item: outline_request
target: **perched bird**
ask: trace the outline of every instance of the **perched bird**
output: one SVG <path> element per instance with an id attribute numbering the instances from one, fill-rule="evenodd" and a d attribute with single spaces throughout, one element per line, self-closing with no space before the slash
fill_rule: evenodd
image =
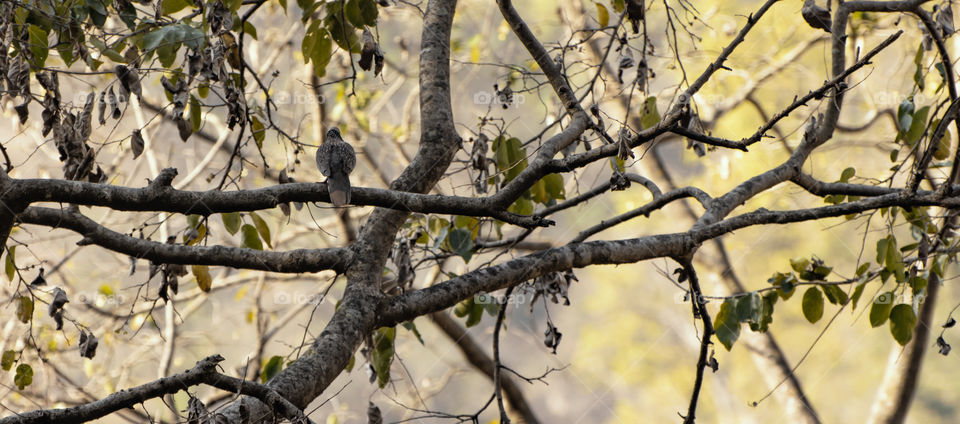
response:
<path id="1" fill-rule="evenodd" d="M 811 27 L 821 29 L 831 34 L 831 15 L 829 11 L 815 4 L 814 0 L 805 0 L 801 10 L 802 17 Z"/>
<path id="2" fill-rule="evenodd" d="M 349 203 L 351 196 L 351 188 L 349 176 L 356 164 L 356 157 L 354 149 L 344 141 L 338 128 L 334 127 L 327 132 L 323 144 L 317 149 L 316 160 L 319 171 L 325 176 L 330 198 L 334 206 L 341 207 Z"/>

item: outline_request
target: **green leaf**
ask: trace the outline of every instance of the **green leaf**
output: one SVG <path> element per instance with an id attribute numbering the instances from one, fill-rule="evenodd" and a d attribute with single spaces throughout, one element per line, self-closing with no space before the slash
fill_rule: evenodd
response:
<path id="1" fill-rule="evenodd" d="M 223 222 L 225 228 L 231 235 L 235 235 L 240 228 L 241 222 L 241 218 L 239 212 L 230 212 L 228 213 L 221 213 L 220 215 Z"/>
<path id="2" fill-rule="evenodd" d="M 609 24 L 609 12 L 605 6 L 598 2 L 595 4 L 597 9 L 598 15 L 597 20 L 598 18 L 598 24 L 600 28 L 606 28 Z"/>
<path id="3" fill-rule="evenodd" d="M 721 306 L 720 310 L 716 316 L 714 327 L 717 338 L 725 348 L 729 351 L 739 336 L 740 332 L 740 322 L 737 317 L 735 301 L 727 298 Z"/>
<path id="4" fill-rule="evenodd" d="M 915 54 L 914 61 L 916 68 L 913 76 L 913 80 L 918 90 L 919 91 L 923 91 L 924 87 L 923 69 L 922 62 L 923 54 L 924 52 L 923 43 L 920 43 Z"/>
<path id="5" fill-rule="evenodd" d="M 926 128 L 927 122 L 927 117 L 930 107 L 928 106 L 924 106 L 913 113 L 911 124 L 907 132 L 903 138 L 905 143 L 909 146 L 913 146 L 922 136 Z"/>
<path id="6" fill-rule="evenodd" d="M 35 305 L 33 300 L 28 296 L 23 296 L 21 295 L 17 304 L 16 317 L 23 323 L 27 323 L 31 320 L 34 310 Z"/>
<path id="7" fill-rule="evenodd" d="M 937 61 L 934 65 L 935 69 L 936 69 L 941 80 L 940 83 L 940 87 L 938 87 L 937 91 L 939 92 L 945 82 L 946 82 L 947 78 L 947 74 L 944 66 L 941 61 Z"/>
<path id="8" fill-rule="evenodd" d="M 826 296 L 828 301 L 832 304 L 838 305 L 842 305 L 846 303 L 848 299 L 846 292 L 845 292 L 836 285 L 827 284 L 820 286 Z"/>
<path id="9" fill-rule="evenodd" d="M 196 237 L 188 240 L 188 234 L 185 233 L 182 237 L 187 246 L 198 244 L 206 237 L 207 230 L 205 225 L 201 224 L 191 224 L 190 227 L 197 229 Z"/>
<path id="10" fill-rule="evenodd" d="M 856 275 L 858 276 L 862 276 L 869 268 L 869 263 L 865 262 L 858 267 L 856 271 Z"/>
<path id="11" fill-rule="evenodd" d="M 887 244 L 885 262 L 887 269 L 895 274 L 898 283 L 905 280 L 905 270 L 901 252 L 897 247 L 896 239 L 891 234 L 887 239 Z"/>
<path id="12" fill-rule="evenodd" d="M 792 269 L 797 272 L 804 272 L 808 268 L 810 264 L 810 259 L 803 257 L 798 257 L 790 259 L 790 264 Z"/>
<path id="13" fill-rule="evenodd" d="M 143 52 L 153 51 L 163 46 L 175 46 L 181 43 L 195 49 L 200 48 L 205 42 L 205 36 L 203 32 L 188 24 L 179 24 L 161 27 L 144 35 L 137 44 Z"/>
<path id="14" fill-rule="evenodd" d="M 547 193 L 545 184 L 543 180 L 538 180 L 528 191 L 533 201 L 544 205 L 548 203 L 550 199 Z"/>
<path id="15" fill-rule="evenodd" d="M 641 108 L 640 113 L 641 125 L 642 129 L 647 129 L 654 126 L 661 121 L 661 118 L 657 108 L 657 100 L 655 96 L 650 96 L 645 101 Z"/>
<path id="16" fill-rule="evenodd" d="M 913 309 L 909 304 L 898 304 L 892 308 L 889 314 L 890 322 L 890 327 L 891 333 L 896 341 L 902 346 L 906 345 L 912 338 L 914 328 L 916 324 L 917 318 Z"/>
<path id="17" fill-rule="evenodd" d="M 767 332 L 769 325 L 773 321 L 772 316 L 774 308 L 778 298 L 778 294 L 775 292 L 770 292 L 762 296 L 762 305 L 759 322 L 755 323 L 752 322 L 749 324 L 752 331 L 759 332 Z"/>
<path id="18" fill-rule="evenodd" d="M 34 58 L 34 62 L 33 65 L 37 68 L 42 68 L 44 65 L 49 53 L 48 36 L 48 31 L 34 24 L 29 24 L 27 29 L 29 36 L 29 43 L 31 52 Z"/>
<path id="19" fill-rule="evenodd" d="M 483 308 L 489 316 L 494 317 L 498 316 L 500 305 L 498 298 L 490 295 L 484 292 L 481 292 L 475 295 L 475 299 L 474 302 L 483 306 Z"/>
<path id="20" fill-rule="evenodd" d="M 943 160 L 948 158 L 951 150 L 951 134 L 948 128 L 938 142 L 937 147 L 934 153 L 934 158 L 938 160 Z M 932 125 L 935 129 L 936 124 Z"/>
<path id="21" fill-rule="evenodd" d="M 257 117 L 253 116 L 251 119 L 251 130 L 255 141 L 258 148 L 262 148 L 265 137 L 265 126 Z"/>
<path id="22" fill-rule="evenodd" d="M 14 280 L 16 268 L 15 263 L 15 256 L 16 246 L 11 246 L 7 248 L 7 254 L 5 258 L 5 273 L 8 280 L 12 282 Z"/>
<path id="23" fill-rule="evenodd" d="M 454 218 L 454 227 L 464 229 L 469 231 L 474 239 L 478 236 L 480 226 L 480 222 L 477 218 L 466 216 L 459 215 Z"/>
<path id="24" fill-rule="evenodd" d="M 187 0 L 162 0 L 161 15 L 168 16 L 179 11 L 193 4 Z"/>
<path id="25" fill-rule="evenodd" d="M 249 212 L 250 215 L 259 234 L 261 239 L 266 242 L 267 245 L 272 248 L 271 237 L 271 233 L 269 228 L 267 224 L 259 215 L 254 212 Z"/>
<path id="26" fill-rule="evenodd" d="M 886 257 L 886 253 L 888 246 L 889 236 L 888 238 L 884 238 L 877 241 L 876 252 L 877 250 L 876 260 L 878 264 L 882 266 Z"/>
<path id="27" fill-rule="evenodd" d="M 821 264 L 817 264 L 812 271 L 813 276 L 817 279 L 822 280 L 826 278 L 832 272 L 832 268 Z"/>
<path id="28" fill-rule="evenodd" d="M 250 21 L 246 21 L 244 24 L 243 28 L 243 32 L 248 35 L 252 37 L 255 40 L 259 39 L 258 38 L 257 30 L 256 29 Z"/>
<path id="29" fill-rule="evenodd" d="M 33 372 L 32 367 L 28 364 L 21 364 L 16 368 L 16 372 L 14 378 L 14 382 L 19 390 L 23 390 L 27 386 L 29 386 L 32 382 Z"/>
<path id="30" fill-rule="evenodd" d="M 547 194 L 552 200 L 565 200 L 565 192 L 564 181 L 562 175 L 556 173 L 552 173 L 545 176 L 542 181 L 544 182 Z"/>
<path id="31" fill-rule="evenodd" d="M 824 197 L 824 202 L 830 204 L 839 204 L 843 202 L 846 198 L 847 197 L 846 195 L 838 194 L 831 194 L 833 195 L 828 195 Z"/>
<path id="32" fill-rule="evenodd" d="M 191 271 L 196 279 L 199 287 L 203 292 L 209 292 L 211 288 L 212 284 L 212 277 L 210 274 L 208 265 L 191 265 Z"/>
<path id="33" fill-rule="evenodd" d="M 843 170 L 840 178 L 840 182 L 846 183 L 850 180 L 849 179 L 855 176 L 856 170 L 852 167 L 848 167 Z"/>
<path id="34" fill-rule="evenodd" d="M 61 59 L 63 60 L 67 67 L 73 64 L 75 60 L 73 56 L 73 43 L 66 40 L 62 39 L 58 41 L 57 46 L 57 50 Z"/>
<path id="35" fill-rule="evenodd" d="M 283 362 L 283 356 L 273 356 L 263 365 L 262 370 L 260 377 L 262 383 L 266 383 L 278 373 L 282 370 Z"/>
<path id="36" fill-rule="evenodd" d="M 460 302 L 456 305 L 453 312 L 456 317 L 463 318 L 470 314 L 473 308 L 475 302 L 475 298 L 471 297 Z"/>
<path id="37" fill-rule="evenodd" d="M 0 367 L 5 371 L 9 371 L 14 363 L 16 358 L 16 352 L 12 350 L 8 350 L 3 352 L 2 357 L 0 360 Z"/>
<path id="38" fill-rule="evenodd" d="M 787 273 L 777 272 L 767 281 L 772 285 L 778 287 L 777 294 L 786 301 L 792 296 L 795 291 L 795 286 L 797 282 L 797 276 L 793 273 Z"/>
<path id="39" fill-rule="evenodd" d="M 190 107 L 189 114 L 192 128 L 194 132 L 198 132 L 202 123 L 201 116 L 201 107 L 198 99 L 194 96 L 190 94 L 190 98 L 189 107 Z"/>
<path id="40" fill-rule="evenodd" d="M 330 62 L 332 55 L 333 41 L 326 29 L 320 28 L 317 33 L 315 42 L 310 52 L 310 57 L 314 64 L 315 71 L 318 77 L 324 76 L 326 67 Z"/>
<path id="41" fill-rule="evenodd" d="M 303 12 L 303 19 L 305 23 L 310 17 L 310 15 L 316 7 L 315 0 L 297 0 L 297 4 Z"/>
<path id="42" fill-rule="evenodd" d="M 855 288 L 853 293 L 851 297 L 852 306 L 852 310 L 855 310 L 858 302 L 864 291 L 866 285 L 866 281 L 858 284 Z"/>
<path id="43" fill-rule="evenodd" d="M 401 324 L 404 328 L 413 333 L 421 345 L 425 345 L 421 335 L 416 326 L 412 320 L 410 321 L 406 321 Z"/>
<path id="44" fill-rule="evenodd" d="M 520 197 L 508 208 L 508 212 L 514 213 L 520 215 L 530 215 L 534 212 L 534 207 L 532 202 L 524 197 Z"/>
<path id="45" fill-rule="evenodd" d="M 117 63 L 126 63 L 126 59 L 119 53 L 115 49 L 109 48 L 101 40 L 96 37 L 90 37 L 89 42 L 96 48 L 105 56 Z"/>
<path id="46" fill-rule="evenodd" d="M 349 23 L 356 27 L 363 27 L 365 23 L 361 13 L 360 6 L 360 0 L 347 0 L 344 9 L 344 13 Z"/>
<path id="47" fill-rule="evenodd" d="M 901 136 L 905 135 L 907 131 L 911 126 L 913 119 L 913 114 L 915 107 L 912 97 L 902 101 L 898 108 L 897 120 L 899 132 Z"/>
<path id="48" fill-rule="evenodd" d="M 923 294 L 928 284 L 928 280 L 921 275 L 914 276 L 909 278 L 908 281 L 909 286 L 912 288 L 912 292 L 913 296 L 919 296 Z"/>
<path id="49" fill-rule="evenodd" d="M 90 13 L 95 13 L 101 16 L 106 16 L 107 14 L 106 6 L 104 5 L 102 0 L 87 0 L 84 2 L 89 14 Z"/>
<path id="50" fill-rule="evenodd" d="M 761 318 L 763 305 L 763 300 L 759 294 L 755 292 L 753 292 L 738 298 L 736 306 L 737 317 L 740 322 L 746 322 L 751 324 L 755 324 L 759 323 Z"/>
<path id="51" fill-rule="evenodd" d="M 614 9 L 617 13 L 621 13 L 623 12 L 625 7 L 625 3 L 624 0 L 613 0 L 612 3 Z"/>
<path id="52" fill-rule="evenodd" d="M 883 324 L 889 317 L 893 305 L 894 293 L 890 291 L 877 296 L 871 307 L 869 319 L 872 327 L 875 328 Z"/>
<path id="53" fill-rule="evenodd" d="M 497 169 L 504 177 L 503 184 L 508 183 L 523 171 L 528 165 L 526 154 L 526 149 L 522 147 L 522 143 L 517 137 L 507 138 L 503 135 L 494 140 L 492 148 L 495 153 Z"/>
<path id="54" fill-rule="evenodd" d="M 394 352 L 395 328 L 391 327 L 383 327 L 376 330 L 373 335 L 373 339 L 374 349 L 372 353 L 372 364 L 377 376 L 377 380 L 379 388 L 385 387 L 390 378 L 390 366 L 393 360 Z"/>
<path id="55" fill-rule="evenodd" d="M 431 216 L 428 220 L 428 228 L 429 232 L 435 239 L 435 244 L 439 246 L 440 243 L 446 240 L 447 233 L 449 230 L 450 223 L 447 219 Z"/>
<path id="56" fill-rule="evenodd" d="M 465 322 L 465 326 L 469 328 L 481 322 L 482 317 L 485 309 L 484 304 L 480 303 L 474 301 Z"/>
<path id="57" fill-rule="evenodd" d="M 377 0 L 360 0 L 359 3 L 361 15 L 363 19 L 363 23 L 368 26 L 375 26 L 377 22 L 378 16 Z"/>
<path id="58" fill-rule="evenodd" d="M 343 49 L 355 53 L 359 53 L 361 47 L 357 33 L 357 29 L 348 22 L 342 19 L 340 15 L 341 7 L 341 2 L 330 2 L 325 4 L 327 13 L 324 21 L 327 30 L 334 41 Z"/>
<path id="59" fill-rule="evenodd" d="M 449 232 L 447 237 L 450 248 L 466 262 L 469 262 L 472 256 L 474 247 L 473 235 L 470 230 L 459 228 Z"/>
<path id="60" fill-rule="evenodd" d="M 816 287 L 810 287 L 804 294 L 802 301 L 802 309 L 804 317 L 811 323 L 815 323 L 822 317 L 824 310 L 824 301 L 822 292 Z"/>
<path id="61" fill-rule="evenodd" d="M 263 250 L 263 246 L 258 234 L 257 229 L 253 226 L 249 224 L 245 224 L 241 227 L 242 239 L 242 245 L 245 247 L 257 250 Z"/>

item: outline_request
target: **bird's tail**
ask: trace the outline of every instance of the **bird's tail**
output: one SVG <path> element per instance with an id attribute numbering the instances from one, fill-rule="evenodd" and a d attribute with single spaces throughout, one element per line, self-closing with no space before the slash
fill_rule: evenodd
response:
<path id="1" fill-rule="evenodd" d="M 333 173 L 327 180 L 327 185 L 331 202 L 337 207 L 341 207 L 350 203 L 351 195 L 351 187 L 349 177 L 344 173 Z"/>

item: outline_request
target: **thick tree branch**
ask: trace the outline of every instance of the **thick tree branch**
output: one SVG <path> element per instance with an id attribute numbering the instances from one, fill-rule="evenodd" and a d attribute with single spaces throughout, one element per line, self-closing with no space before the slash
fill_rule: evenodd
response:
<path id="1" fill-rule="evenodd" d="M 659 257 L 681 257 L 694 251 L 701 243 L 740 229 L 758 225 L 793 223 L 842 216 L 886 207 L 937 206 L 960 209 L 960 197 L 941 198 L 935 194 L 908 196 L 899 192 L 840 204 L 814 208 L 780 211 L 762 209 L 736 216 L 711 224 L 695 226 L 687 232 L 658 235 L 623 240 L 574 243 L 524 256 L 493 266 L 475 270 L 438 284 L 391 298 L 383 307 L 380 316 L 380 325 L 389 326 L 426 314 L 442 310 L 480 292 L 492 292 L 548 273 L 593 265 L 633 263 Z"/>
<path id="2" fill-rule="evenodd" d="M 220 246 L 190 246 L 175 244 L 169 244 L 133 237 L 110 230 L 78 212 L 39 207 L 30 207 L 16 217 L 20 223 L 39 225 L 55 228 L 67 228 L 84 236 L 77 244 L 84 245 L 95 245 L 137 258 L 150 260 L 157 263 L 228 266 L 236 268 L 291 273 L 314 272 L 329 269 L 343 273 L 355 257 L 351 250 L 340 248 L 310 249 L 298 249 L 284 252 L 262 251 L 252 249 Z"/>
<path id="3" fill-rule="evenodd" d="M 396 234 L 410 214 L 406 211 L 377 208 L 370 216 L 352 247 L 357 259 L 346 272 L 348 281 L 343 299 L 324 330 L 312 343 L 308 352 L 291 363 L 267 383 L 298 407 L 304 407 L 320 395 L 341 372 L 366 336 L 374 329 L 377 322 L 377 307 L 384 296 L 380 291 L 380 280 L 384 264 L 393 245 Z M 421 139 L 418 152 L 411 163 L 391 185 L 392 190 L 420 193 L 429 191 L 443 175 L 462 142 L 455 129 L 451 102 L 449 58 L 450 36 L 457 0 L 431 0 L 427 6 L 423 24 L 420 55 L 420 89 Z M 224 413 L 233 421 L 239 421 L 239 404 L 235 402 Z M 264 413 L 265 404 L 253 402 L 251 409 Z"/>
<path id="4" fill-rule="evenodd" d="M 102 399 L 86 404 L 66 409 L 39 410 L 0 419 L 0 424 L 27 424 L 52 423 L 63 424 L 80 423 L 94 420 L 125 408 L 129 408 L 148 400 L 179 392 L 193 386 L 205 384 L 235 393 L 241 393 L 256 397 L 267 404 L 282 417 L 289 419 L 293 422 L 304 423 L 310 422 L 301 410 L 264 385 L 242 380 L 221 374 L 216 370 L 217 364 L 224 360 L 220 355 L 214 355 L 197 362 L 195 366 L 189 370 L 136 387 L 117 392 Z"/>
<path id="5" fill-rule="evenodd" d="M 600 264 L 614 264 L 631 263 L 659 257 L 679 257 L 695 248 L 695 241 L 685 232 L 624 240 L 591 242 L 570 244 L 521 257 L 496 265 L 475 270 L 438 284 L 391 298 L 383 308 L 380 317 L 380 325 L 393 325 L 429 313 L 440 311 L 482 291 L 489 293 L 548 273 Z"/>
<path id="6" fill-rule="evenodd" d="M 326 183 L 293 183 L 239 191 L 191 191 L 174 189 L 168 184 L 176 175 L 176 170 L 168 167 L 149 186 L 142 188 L 133 188 L 77 181 L 46 179 L 11 179 L 3 199 L 14 199 L 23 203 L 48 202 L 68 203 L 87 206 L 101 206 L 122 211 L 156 211 L 206 215 L 225 212 L 252 211 L 275 208 L 281 204 L 291 202 L 330 202 Z M 453 214 L 480 217 L 490 217 L 524 227 L 545 226 L 552 222 L 540 218 L 518 215 L 493 206 L 487 199 L 452 196 L 431 195 L 394 190 L 356 187 L 352 189 L 351 202 L 355 205 L 377 206 L 407 212 Z"/>

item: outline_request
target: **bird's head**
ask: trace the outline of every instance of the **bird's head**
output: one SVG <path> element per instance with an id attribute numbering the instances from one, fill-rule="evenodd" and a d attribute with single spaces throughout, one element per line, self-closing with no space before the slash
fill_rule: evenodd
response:
<path id="1" fill-rule="evenodd" d="M 342 141 L 342 137 L 339 128 L 335 127 L 334 127 L 330 129 L 329 129 L 326 134 L 326 142 L 329 142 Z"/>

